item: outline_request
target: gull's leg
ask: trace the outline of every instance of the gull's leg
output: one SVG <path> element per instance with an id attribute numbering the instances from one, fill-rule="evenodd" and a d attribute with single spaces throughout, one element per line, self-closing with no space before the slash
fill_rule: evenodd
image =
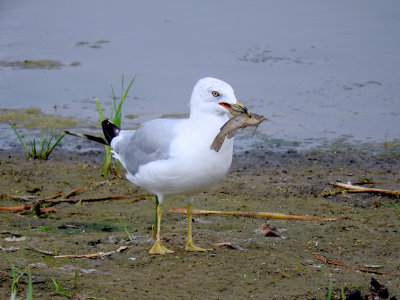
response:
<path id="1" fill-rule="evenodd" d="M 157 235 L 157 231 L 158 217 L 157 212 L 159 204 L 158 196 L 156 194 L 155 197 L 155 205 L 156 203 L 155 209 L 156 207 L 155 212 L 155 220 L 153 225 L 152 226 L 152 232 L 153 240 L 156 240 Z"/>
<path id="2" fill-rule="evenodd" d="M 163 210 L 161 202 L 161 200 L 157 207 L 157 231 L 156 240 L 153 246 L 149 252 L 151 254 L 157 254 L 174 253 L 163 245 L 160 238 L 161 219 Z"/>
<path id="3" fill-rule="evenodd" d="M 187 236 L 185 248 L 185 250 L 190 251 L 201 251 L 201 252 L 213 250 L 214 249 L 205 249 L 197 246 L 193 243 L 192 236 L 192 206 L 193 198 L 194 197 L 190 198 L 187 207 L 187 217 L 188 221 Z"/>

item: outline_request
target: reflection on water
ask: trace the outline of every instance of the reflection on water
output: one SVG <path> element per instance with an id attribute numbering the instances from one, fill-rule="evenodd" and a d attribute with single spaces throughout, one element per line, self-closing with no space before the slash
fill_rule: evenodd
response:
<path id="1" fill-rule="evenodd" d="M 233 86 L 239 99 L 252 111 L 268 116 L 274 123 L 262 123 L 256 135 L 264 136 L 260 143 L 271 139 L 303 142 L 335 139 L 346 135 L 361 141 L 382 141 L 400 138 L 400 76 L 398 70 L 400 63 L 400 20 L 396 15 L 400 8 L 400 2 L 394 0 L 383 3 L 370 0 L 353 4 L 314 1 L 303 3 L 284 3 L 273 1 L 162 1 L 122 1 L 114 2 L 94 0 L 82 1 L 64 1 L 44 0 L 38 1 L 2 0 L 0 6 L 0 108 L 18 108 L 37 107 L 46 113 L 56 113 L 66 117 L 96 121 L 97 115 L 93 98 L 98 97 L 109 112 L 112 104 L 110 84 L 119 95 L 122 73 L 128 80 L 137 74 L 137 78 L 124 107 L 123 127 L 133 127 L 147 120 L 169 114 L 182 115 L 188 112 L 188 100 L 194 83 L 201 77 L 212 76 L 225 80 Z M 58 68 L 39 67 L 31 68 L 20 67 L 28 61 L 59 61 Z M 4 140 L 0 140 L 0 148 L 4 146 Z"/>

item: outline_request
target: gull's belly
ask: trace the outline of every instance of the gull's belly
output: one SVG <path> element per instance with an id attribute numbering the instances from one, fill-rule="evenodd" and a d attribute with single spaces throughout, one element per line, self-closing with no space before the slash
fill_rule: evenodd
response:
<path id="1" fill-rule="evenodd" d="M 139 172 L 132 176 L 126 176 L 129 180 L 138 185 L 153 193 L 193 195 L 205 191 L 219 182 L 227 173 L 230 167 L 232 161 L 233 143 L 233 139 L 225 141 L 222 149 L 218 152 L 209 149 L 209 144 L 207 149 L 197 148 L 192 150 L 185 155 L 166 160 L 161 160 L 149 163 L 140 167 Z"/>

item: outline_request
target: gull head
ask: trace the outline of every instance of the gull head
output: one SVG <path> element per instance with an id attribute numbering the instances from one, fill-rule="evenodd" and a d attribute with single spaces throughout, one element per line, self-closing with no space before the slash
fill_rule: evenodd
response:
<path id="1" fill-rule="evenodd" d="M 190 114 L 205 113 L 216 115 L 223 115 L 229 113 L 236 115 L 243 112 L 250 115 L 250 113 L 246 107 L 236 99 L 233 88 L 225 82 L 215 78 L 207 77 L 199 80 L 194 87 L 193 90 L 190 103 Z"/>

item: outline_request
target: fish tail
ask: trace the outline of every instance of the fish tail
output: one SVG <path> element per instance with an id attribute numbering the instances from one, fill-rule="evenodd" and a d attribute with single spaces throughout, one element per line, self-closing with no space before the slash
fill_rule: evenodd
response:
<path id="1" fill-rule="evenodd" d="M 225 135 L 218 134 L 215 138 L 210 147 L 211 150 L 215 150 L 217 153 L 221 148 L 225 139 Z"/>

